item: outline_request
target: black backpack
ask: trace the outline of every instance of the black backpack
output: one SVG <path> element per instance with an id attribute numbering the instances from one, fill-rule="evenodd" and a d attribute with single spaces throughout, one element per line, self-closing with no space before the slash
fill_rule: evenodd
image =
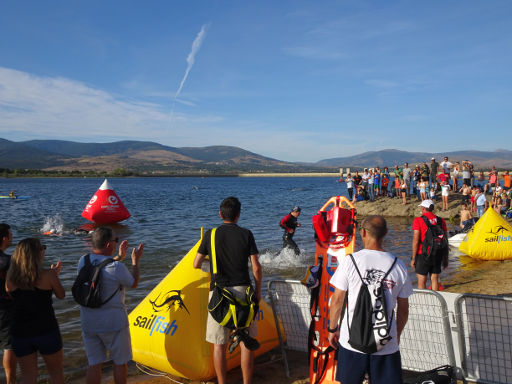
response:
<path id="1" fill-rule="evenodd" d="M 80 270 L 72 287 L 72 294 L 76 302 L 82 306 L 93 308 L 99 308 L 113 298 L 119 289 L 119 288 L 109 297 L 104 301 L 101 300 L 101 270 L 107 265 L 115 261 L 111 258 L 109 258 L 96 265 L 92 264 L 90 258 L 90 253 L 84 256 L 85 265 Z"/>
<path id="2" fill-rule="evenodd" d="M 384 276 L 376 281 L 369 284 L 364 281 L 362 276 L 351 253 L 350 257 L 361 280 L 362 285 L 359 291 L 350 326 L 349 323 L 349 311 L 346 312 L 347 320 L 347 325 L 349 332 L 349 344 L 355 349 L 367 354 L 371 354 L 380 351 L 391 339 L 390 330 L 392 322 L 392 318 L 388 320 L 387 307 L 383 285 L 382 283 L 394 267 L 397 260 L 396 256 L 391 266 Z"/>
<path id="3" fill-rule="evenodd" d="M 432 225 L 429 219 L 425 216 L 421 216 L 427 227 L 427 230 L 425 234 L 425 237 L 422 243 L 422 255 L 426 261 L 434 257 L 444 257 L 448 250 L 448 240 L 442 227 L 440 218 L 436 216 L 437 221 L 436 225 Z"/>

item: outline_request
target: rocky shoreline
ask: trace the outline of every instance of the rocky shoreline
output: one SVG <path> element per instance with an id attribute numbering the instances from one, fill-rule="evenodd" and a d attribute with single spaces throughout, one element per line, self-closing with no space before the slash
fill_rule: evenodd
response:
<path id="1" fill-rule="evenodd" d="M 386 217 L 415 217 L 420 215 L 419 205 L 421 201 L 416 198 L 416 196 L 411 196 L 407 198 L 407 204 L 403 206 L 402 197 L 396 197 L 392 198 L 386 197 L 380 197 L 373 201 L 364 201 L 356 202 L 355 205 L 358 216 L 379 215 Z M 449 201 L 449 208 L 447 211 L 443 211 L 439 208 L 443 206 L 440 195 L 435 203 L 435 209 L 434 213 L 440 217 L 450 220 L 454 220 L 460 216 L 460 206 L 462 199 L 462 195 L 458 194 L 451 194 Z"/>

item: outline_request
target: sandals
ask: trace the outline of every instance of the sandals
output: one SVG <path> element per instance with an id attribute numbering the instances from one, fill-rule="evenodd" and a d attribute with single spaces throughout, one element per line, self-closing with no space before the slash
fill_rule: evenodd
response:
<path id="1" fill-rule="evenodd" d="M 244 345 L 248 350 L 255 351 L 260 347 L 260 343 L 255 339 L 249 336 L 248 329 L 238 329 L 233 331 L 230 337 L 230 342 L 228 348 L 230 355 L 242 341 Z"/>

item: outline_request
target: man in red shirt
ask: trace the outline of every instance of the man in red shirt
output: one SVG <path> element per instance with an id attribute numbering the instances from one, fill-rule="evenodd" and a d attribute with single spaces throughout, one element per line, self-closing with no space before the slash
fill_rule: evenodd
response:
<path id="1" fill-rule="evenodd" d="M 427 228 L 424 217 L 429 221 L 431 225 L 438 225 L 438 220 L 447 239 L 447 227 L 445 221 L 441 218 L 433 214 L 434 206 L 433 200 L 422 200 L 420 205 L 422 216 L 415 218 L 412 225 L 413 235 L 412 248 L 411 267 L 414 268 L 417 276 L 419 289 L 425 289 L 428 276 L 430 274 L 432 290 L 439 291 L 439 275 L 441 271 L 441 267 L 446 268 L 448 264 L 448 251 L 446 247 L 446 252 L 439 252 L 436 254 L 432 254 L 427 258 L 423 253 L 422 244 L 425 239 Z"/>

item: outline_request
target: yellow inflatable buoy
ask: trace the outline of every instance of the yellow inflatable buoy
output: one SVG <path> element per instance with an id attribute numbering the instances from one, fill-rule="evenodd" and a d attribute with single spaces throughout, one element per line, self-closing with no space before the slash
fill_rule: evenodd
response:
<path id="1" fill-rule="evenodd" d="M 487 260 L 503 260 L 512 259 L 512 227 L 507 221 L 490 207 L 482 216 L 463 240 L 458 249 L 465 254 L 473 258 Z"/>
<path id="2" fill-rule="evenodd" d="M 216 376 L 212 360 L 213 344 L 205 342 L 208 297 L 210 280 L 210 274 L 199 269 L 194 269 L 193 264 L 201 239 L 178 264 L 129 315 L 130 330 L 132 342 L 133 360 L 155 369 L 188 379 L 205 381 Z M 258 333 L 257 339 L 261 346 L 255 353 L 258 356 L 278 346 L 279 342 L 272 310 L 262 299 L 257 319 Z M 240 365 L 240 349 L 238 348 L 232 353 L 227 355 L 228 370 Z"/>

